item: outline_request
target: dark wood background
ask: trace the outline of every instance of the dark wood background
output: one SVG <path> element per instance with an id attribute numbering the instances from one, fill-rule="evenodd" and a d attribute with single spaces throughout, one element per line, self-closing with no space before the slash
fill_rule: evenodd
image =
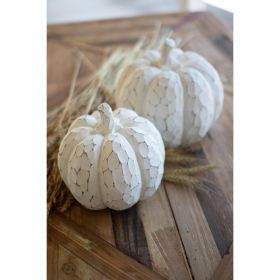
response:
<path id="1" fill-rule="evenodd" d="M 143 35 L 152 36 L 155 29 L 159 24 L 171 28 L 186 41 L 184 49 L 196 51 L 207 58 L 220 73 L 225 89 L 225 98 L 223 111 L 221 117 L 202 142 L 198 154 L 217 166 L 215 170 L 205 178 L 204 186 L 207 191 L 195 191 L 185 186 L 163 183 L 159 190 L 153 198 L 139 203 L 130 209 L 122 212 L 107 210 L 97 212 L 86 210 L 77 204 L 64 214 L 51 214 L 48 223 L 48 279 L 198 279 L 232 279 L 233 205 L 232 185 L 233 181 L 233 85 L 233 44 L 232 31 L 228 29 L 209 13 L 191 13 L 150 16 L 73 24 L 49 26 L 47 47 L 48 110 L 55 108 L 65 99 L 68 93 L 76 59 L 75 51 L 78 47 L 86 55 L 76 86 L 82 85 L 85 81 L 100 65 L 109 51 L 118 46 L 131 46 Z"/>

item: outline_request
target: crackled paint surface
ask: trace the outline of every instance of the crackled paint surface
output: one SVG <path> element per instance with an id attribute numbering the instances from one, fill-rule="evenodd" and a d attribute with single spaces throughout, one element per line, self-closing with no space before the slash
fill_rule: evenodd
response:
<path id="1" fill-rule="evenodd" d="M 103 209 L 107 207 L 117 210 L 127 209 L 139 201 L 147 198 L 153 195 L 158 188 L 162 178 L 165 153 L 164 146 L 160 133 L 152 123 L 146 119 L 138 116 L 136 113 L 128 109 L 120 108 L 113 112 L 108 104 L 104 103 L 98 107 L 98 110 L 91 115 L 81 116 L 72 123 L 67 134 L 63 139 L 59 148 L 58 161 L 58 165 L 60 172 L 62 178 L 74 196 L 81 204 L 90 209 Z"/>
<path id="2" fill-rule="evenodd" d="M 201 140 L 218 118 L 222 110 L 223 100 L 223 87 L 218 73 L 208 61 L 196 53 L 188 51 L 184 52 L 175 46 L 175 42 L 171 39 L 166 39 L 161 51 L 149 50 L 142 58 L 135 61 L 135 63 L 124 68 L 118 78 L 117 89 L 117 106 L 131 108 L 141 115 L 149 119 L 158 128 L 167 147 L 176 147 L 182 145 L 189 145 Z"/>

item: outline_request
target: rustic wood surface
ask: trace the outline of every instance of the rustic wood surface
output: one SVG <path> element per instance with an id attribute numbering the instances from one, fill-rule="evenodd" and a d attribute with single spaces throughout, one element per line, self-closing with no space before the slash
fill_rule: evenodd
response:
<path id="1" fill-rule="evenodd" d="M 225 27 L 210 13 L 190 13 L 139 17 L 114 20 L 52 26 L 48 27 L 47 63 L 48 85 L 48 110 L 55 108 L 65 99 L 68 93 L 76 59 L 76 50 L 81 49 L 85 57 L 77 84 L 80 87 L 100 65 L 109 51 L 118 46 L 131 46 L 144 35 L 151 36 L 159 23 L 172 29 L 186 41 L 183 48 L 195 51 L 206 57 L 220 73 L 225 89 L 225 99 L 223 112 L 219 120 L 202 142 L 198 155 L 217 165 L 215 171 L 205 176 L 203 186 L 207 191 L 190 189 L 185 186 L 163 183 L 156 195 L 150 199 L 139 203 L 132 208 L 122 212 L 108 210 L 93 212 L 76 205 L 62 215 L 51 214 L 48 223 L 48 279 L 158 279 L 162 277 L 168 279 L 233 279 L 232 266 L 233 216 L 232 212 L 233 196 L 232 190 L 233 112 L 233 63 L 232 32 Z"/>
<path id="2" fill-rule="evenodd" d="M 217 268 L 212 276 L 211 280 L 229 280 L 233 279 L 233 273 L 232 269 L 233 265 L 233 244 L 229 250 L 228 254 L 226 254 L 223 258 L 223 259 Z"/>

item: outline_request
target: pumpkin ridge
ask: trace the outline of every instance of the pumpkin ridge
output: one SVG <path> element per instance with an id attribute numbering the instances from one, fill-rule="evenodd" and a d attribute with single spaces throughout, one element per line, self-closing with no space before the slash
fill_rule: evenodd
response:
<path id="1" fill-rule="evenodd" d="M 157 185 L 157 181 L 161 180 L 163 171 L 163 168 L 160 172 L 160 167 L 152 166 L 151 163 L 155 158 L 161 158 L 161 154 L 159 148 L 157 144 L 153 138 L 148 136 L 148 134 L 142 129 L 136 126 L 131 125 L 133 126 L 121 128 L 118 133 L 122 134 L 132 147 L 137 159 L 141 176 L 142 183 L 140 200 L 143 200 L 152 195 L 159 187 L 159 182 Z M 147 155 L 146 153 L 140 149 L 143 147 L 140 145 L 146 145 L 148 149 Z M 152 167 L 153 176 L 150 175 Z M 160 162 L 158 165 L 160 166 Z"/>
<path id="2" fill-rule="evenodd" d="M 183 120 L 180 126 L 177 121 L 176 123 L 176 119 L 182 119 L 183 115 L 183 89 L 182 84 L 180 80 L 180 76 L 172 69 L 168 70 L 161 70 L 161 73 L 156 76 L 150 83 L 147 92 L 144 109 L 143 115 L 155 125 L 165 139 L 169 146 L 173 147 L 177 146 L 180 142 L 183 132 Z M 171 106 L 173 109 L 170 110 Z"/>
<path id="3" fill-rule="evenodd" d="M 62 179 L 66 181 L 68 181 L 68 177 L 67 172 L 68 168 L 67 168 L 69 160 L 71 156 L 74 149 L 75 149 L 76 145 L 82 142 L 84 138 L 90 135 L 91 135 L 91 131 L 92 131 L 90 127 L 74 127 L 74 128 L 68 131 L 66 135 L 63 139 L 60 144 L 58 155 L 58 167 L 61 173 Z M 84 137 L 84 134 L 81 139 L 80 133 L 84 131 L 89 134 Z M 66 168 L 66 173 L 62 171 Z M 70 148 L 71 148 L 70 152 L 68 152 L 69 147 Z M 77 136 L 79 140 L 76 139 Z"/>
<path id="4" fill-rule="evenodd" d="M 117 131 L 105 136 L 101 152 L 101 158 L 102 164 L 100 165 L 101 169 L 100 184 L 103 202 L 109 208 L 117 210 L 121 209 L 123 210 L 128 208 L 135 204 L 139 199 L 142 187 L 140 168 L 133 148 L 124 136 Z M 134 169 L 134 173 L 131 172 L 128 164 L 130 160 Z M 136 188 L 139 189 L 139 193 L 135 192 L 133 197 L 130 192 Z"/>
<path id="5" fill-rule="evenodd" d="M 215 102 L 212 91 L 213 91 L 208 81 L 200 71 L 194 68 L 189 67 L 185 72 L 179 71 L 179 74 L 183 85 L 184 97 L 184 109 L 183 126 L 184 128 L 181 143 L 186 144 L 191 144 L 198 141 L 202 139 L 213 124 L 215 120 L 214 118 Z M 203 109 L 205 112 L 204 117 L 201 121 L 201 113 Z M 204 102 L 200 101 L 201 97 L 203 97 Z M 197 118 L 199 118 L 200 123 L 197 123 Z M 198 132 L 194 133 L 195 129 Z M 191 113 L 192 117 L 188 115 Z M 200 80 L 198 81 L 198 76 Z M 205 98 L 207 101 L 206 103 Z M 189 135 L 196 135 L 192 136 Z"/>
<path id="6" fill-rule="evenodd" d="M 224 93 L 222 82 L 218 72 L 209 61 L 200 55 L 196 53 L 191 51 L 187 51 L 182 54 L 182 58 L 184 58 L 185 56 L 186 63 L 185 67 L 194 69 L 200 72 L 203 77 L 208 81 L 210 88 L 211 86 L 213 96 L 215 101 L 215 114 L 214 121 L 216 121 L 221 113 L 223 102 L 224 96 L 223 91 Z"/>
<path id="7" fill-rule="evenodd" d="M 103 144 L 104 138 L 101 134 L 92 134 L 84 138 L 80 143 L 78 143 L 74 148 L 68 163 L 68 171 L 69 181 L 71 178 L 71 169 L 75 168 L 72 162 L 74 159 L 75 154 L 81 145 L 83 145 L 83 149 L 81 155 L 81 156 L 85 155 L 87 157 L 87 161 L 89 166 L 86 168 L 81 166 L 78 171 L 79 172 L 81 171 L 88 172 L 88 177 L 86 181 L 86 189 L 83 190 L 81 196 L 77 196 L 77 188 L 81 188 L 83 187 L 79 184 L 77 185 L 80 187 L 73 187 L 74 183 L 68 183 L 70 190 L 76 199 L 88 209 L 102 209 L 106 208 L 105 204 L 103 203 L 100 204 L 98 201 L 101 196 L 99 172 L 99 161 L 101 152 L 101 148 Z M 87 151 L 87 148 L 92 144 L 93 151 Z M 93 205 L 92 199 L 97 200 Z M 89 199 L 88 194 L 92 194 Z M 97 185 L 96 183 L 92 184 L 97 181 Z"/>

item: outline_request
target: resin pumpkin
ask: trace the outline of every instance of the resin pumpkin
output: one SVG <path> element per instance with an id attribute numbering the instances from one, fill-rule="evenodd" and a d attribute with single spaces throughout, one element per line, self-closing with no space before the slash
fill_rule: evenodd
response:
<path id="1" fill-rule="evenodd" d="M 185 52 L 178 48 L 172 39 L 166 39 L 160 52 L 156 50 L 149 50 L 142 58 L 138 59 L 132 64 L 125 67 L 121 72 L 118 78 L 116 92 L 117 100 L 117 106 L 129 108 L 134 110 L 139 114 L 153 122 L 160 132 L 166 146 L 171 147 L 184 146 L 192 144 L 202 139 L 220 115 L 222 109 L 224 93 L 222 84 L 219 76 L 217 72 L 206 59 L 196 53 L 188 51 Z"/>
<path id="2" fill-rule="evenodd" d="M 144 118 L 140 117 L 134 112 L 128 109 L 120 108 L 112 112 L 111 107 L 106 103 L 102 103 L 92 115 L 81 116 L 72 123 L 66 135 L 61 142 L 58 155 L 58 165 L 61 176 L 67 186 L 73 195 L 81 204 L 90 209 L 103 209 L 107 207 L 117 210 L 127 209 L 139 201 L 147 198 L 153 195 L 158 188 L 162 178 L 165 154 L 164 145 L 159 132 L 151 122 Z"/>

